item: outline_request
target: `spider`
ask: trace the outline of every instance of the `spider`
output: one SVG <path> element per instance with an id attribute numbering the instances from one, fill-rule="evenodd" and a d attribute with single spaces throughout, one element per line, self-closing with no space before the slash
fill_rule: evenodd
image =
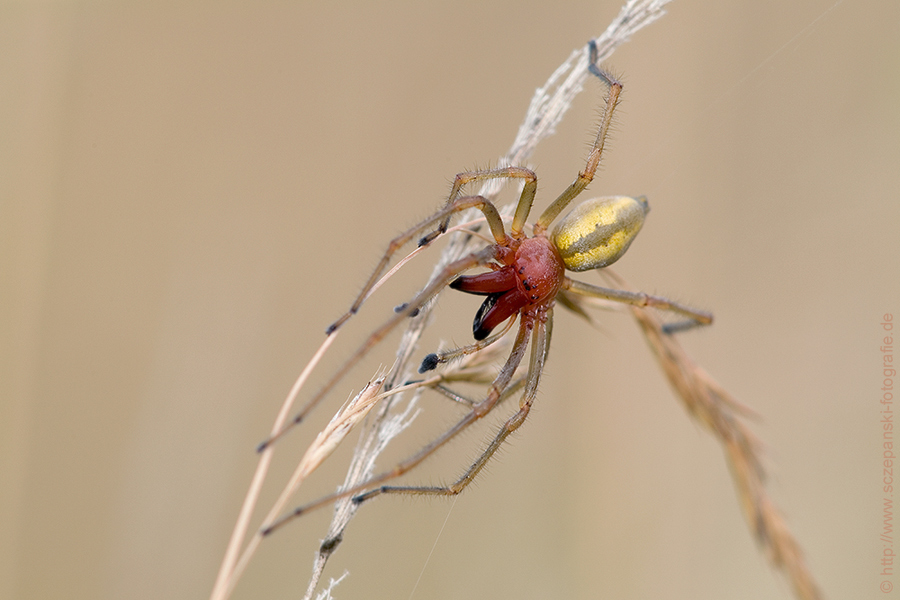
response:
<path id="1" fill-rule="evenodd" d="M 457 396 L 470 410 L 453 426 L 403 462 L 353 488 L 340 491 L 298 508 L 263 532 L 268 534 L 287 520 L 348 495 L 356 505 L 382 494 L 456 495 L 470 484 L 510 434 L 524 423 L 533 405 L 549 350 L 554 306 L 561 292 L 670 311 L 688 319 L 671 327 L 671 331 L 712 323 L 712 315 L 658 296 L 600 287 L 567 277 L 566 271 L 579 272 L 608 267 L 624 254 L 643 225 L 649 206 L 645 197 L 612 196 L 585 200 L 549 230 L 552 223 L 591 182 L 597 169 L 623 84 L 597 65 L 597 46 L 592 40 L 589 44 L 589 70 L 609 88 L 604 111 L 584 169 L 532 224 L 530 237 L 525 228 L 536 195 L 537 177 L 531 169 L 515 166 L 457 173 L 446 205 L 436 213 L 394 238 L 368 281 L 349 310 L 326 330 L 330 336 L 359 309 L 398 249 L 434 227 L 418 241 L 421 248 L 445 233 L 454 214 L 474 207 L 482 212 L 494 241 L 482 249 L 450 263 L 410 302 L 399 307 L 396 316 L 375 331 L 346 363 L 351 366 L 404 318 L 412 315 L 445 288 L 486 296 L 473 321 L 474 345 L 427 355 L 418 369 L 422 374 L 449 360 L 484 349 L 503 337 L 518 318 L 518 328 L 511 350 L 483 399 L 474 402 Z M 462 431 L 492 411 L 500 401 L 520 389 L 512 380 L 531 343 L 531 351 L 518 408 L 501 426 L 484 451 L 456 481 L 447 486 L 399 486 L 383 484 L 410 471 Z M 483 196 L 462 196 L 462 189 L 468 184 L 498 178 L 525 180 L 508 232 L 496 207 Z M 335 384 L 345 369 L 341 369 L 294 419 L 291 425 L 298 424 Z M 260 450 L 286 431 L 287 427 L 262 444 Z M 487 271 L 473 275 L 463 274 L 479 266 Z M 509 322 L 497 334 L 491 333 L 504 322 Z"/>

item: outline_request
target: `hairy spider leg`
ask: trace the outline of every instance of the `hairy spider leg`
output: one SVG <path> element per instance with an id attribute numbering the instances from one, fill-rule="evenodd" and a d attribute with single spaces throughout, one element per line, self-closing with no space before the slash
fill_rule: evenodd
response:
<path id="1" fill-rule="evenodd" d="M 518 239 L 522 237 L 524 226 L 531 208 L 536 193 L 537 179 L 535 172 L 523 167 L 509 166 L 494 169 L 470 171 L 459 173 L 455 176 L 454 181 L 447 203 L 449 205 L 455 201 L 464 186 L 468 184 L 491 179 L 502 178 L 519 178 L 526 180 L 519 198 L 510 232 L 511 236 Z M 429 243 L 447 230 L 451 215 L 448 215 L 441 220 L 437 228 L 420 240 L 420 246 Z"/>
<path id="2" fill-rule="evenodd" d="M 617 80 L 610 74 L 600 69 L 596 64 L 598 56 L 596 42 L 592 39 L 589 45 L 590 49 L 589 68 L 590 72 L 602 80 L 609 88 L 606 100 L 606 107 L 594 142 L 588 156 L 584 170 L 580 171 L 574 182 L 556 198 L 540 216 L 534 226 L 534 234 L 543 233 L 572 200 L 580 194 L 592 180 L 598 167 L 604 148 L 612 118 L 622 89 L 622 83 Z"/>
<path id="3" fill-rule="evenodd" d="M 384 254 L 367 282 L 348 311 L 326 329 L 326 335 L 331 335 L 336 331 L 353 315 L 358 311 L 372 289 L 377 283 L 396 251 L 436 222 L 448 219 L 454 214 L 470 208 L 476 208 L 482 211 L 494 238 L 499 243 L 504 242 L 507 238 L 502 220 L 495 206 L 487 199 L 482 196 L 468 196 L 460 198 L 455 198 L 440 210 L 412 227 L 391 240 Z"/>
<path id="4" fill-rule="evenodd" d="M 531 332 L 541 330 L 539 346 L 542 348 L 537 359 L 533 350 L 529 373 L 525 383 L 526 389 L 520 402 L 520 408 L 527 403 L 530 408 L 546 355 L 549 338 L 546 325 L 542 322 L 535 324 L 528 320 L 522 320 L 511 352 L 506 362 L 494 380 L 486 397 L 479 402 L 473 404 L 470 411 L 454 425 L 426 446 L 391 469 L 353 487 L 330 494 L 310 503 L 295 509 L 262 531 L 262 535 L 268 535 L 291 520 L 341 498 L 357 494 L 401 476 L 414 468 L 468 427 L 489 413 L 512 391 L 518 390 L 518 383 L 509 384 L 523 358 L 528 344 L 528 337 Z M 392 493 L 389 489 L 382 492 L 382 486 L 354 498 L 355 503 L 360 503 L 371 497 L 387 492 Z M 491 455 L 496 449 L 493 442 L 489 448 Z M 489 454 L 477 468 L 478 471 L 490 456 Z M 535 371 L 533 367 L 537 363 L 542 368 Z M 539 337 L 535 332 L 535 340 Z M 508 433 L 502 436 L 504 440 Z"/>
<path id="5" fill-rule="evenodd" d="M 511 358 L 518 354 L 520 360 L 528 339 L 522 336 L 522 331 L 532 330 L 532 350 L 525 385 L 525 390 L 519 402 L 519 410 L 515 413 L 502 425 L 493 439 L 482 453 L 463 474 L 458 480 L 447 486 L 394 486 L 384 485 L 353 498 L 354 502 L 358 504 L 382 494 L 429 495 L 447 496 L 460 494 L 476 477 L 510 434 L 519 428 L 526 419 L 534 402 L 548 352 L 552 327 L 552 309 L 549 309 L 545 320 L 537 319 L 531 325 L 528 318 L 520 321 L 520 334 L 517 338 Z M 452 437 L 445 434 L 434 448 L 427 447 L 427 454 L 421 452 L 413 458 L 418 460 L 400 464 L 391 472 L 392 478 L 403 474 Z M 473 421 L 483 415 L 478 415 L 478 404 L 469 416 Z M 494 406 L 495 402 L 486 409 L 485 414 Z M 491 401 L 491 395 L 482 404 Z"/>
<path id="6" fill-rule="evenodd" d="M 417 311 L 443 289 L 460 274 L 472 268 L 487 264 L 497 259 L 499 248 L 495 245 L 490 245 L 480 251 L 471 254 L 449 264 L 401 310 L 396 313 L 370 335 L 303 407 L 282 429 L 270 436 L 257 447 L 257 451 L 261 452 L 292 428 L 301 423 L 317 404 L 321 402 L 324 398 L 355 364 L 411 314 Z M 433 220 L 425 222 L 423 227 L 430 226 Z"/>
<path id="7" fill-rule="evenodd" d="M 439 365 L 450 361 L 451 360 L 475 353 L 491 345 L 505 335 L 511 328 L 515 320 L 510 318 L 502 329 L 486 338 L 469 345 L 428 354 L 423 360 L 418 370 L 420 374 L 433 370 Z"/>
<path id="8" fill-rule="evenodd" d="M 679 331 L 697 326 L 710 325 L 714 319 L 711 313 L 689 307 L 663 297 L 648 294 L 641 292 L 633 292 L 600 287 L 566 277 L 563 283 L 563 289 L 584 296 L 604 299 L 640 307 L 649 307 L 673 312 L 686 316 L 690 320 L 682 324 L 675 324 L 674 330 Z"/>
<path id="9" fill-rule="evenodd" d="M 433 390 L 441 394 L 447 398 L 457 403 L 473 408 L 479 402 L 470 398 L 463 396 L 444 384 L 435 384 L 428 386 Z M 516 393 L 526 383 L 526 377 L 519 377 L 508 386 L 501 396 L 498 405 L 502 403 L 509 397 Z M 453 377 L 441 377 L 444 381 L 453 382 Z"/>

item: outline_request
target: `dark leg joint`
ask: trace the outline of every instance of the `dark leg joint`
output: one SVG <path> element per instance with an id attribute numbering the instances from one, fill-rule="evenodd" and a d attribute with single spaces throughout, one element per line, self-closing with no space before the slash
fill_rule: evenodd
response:
<path id="1" fill-rule="evenodd" d="M 336 330 L 346 322 L 349 318 L 357 313 L 359 308 L 358 306 L 354 306 L 343 316 L 332 324 L 326 329 L 326 336 L 333 334 Z"/>
<path id="2" fill-rule="evenodd" d="M 442 226 L 422 238 L 418 242 L 418 247 L 426 246 L 431 243 L 435 239 L 446 231 L 445 227 Z"/>
<path id="3" fill-rule="evenodd" d="M 435 353 L 431 353 L 424 358 L 418 370 L 419 373 L 424 373 L 428 371 L 434 370 L 440 362 L 439 356 Z"/>
<path id="4" fill-rule="evenodd" d="M 672 323 L 666 324 L 662 326 L 662 332 L 667 335 L 671 335 L 696 328 L 706 324 L 699 321 L 689 319 Z"/>
<path id="5" fill-rule="evenodd" d="M 598 51 L 595 39 L 591 39 L 588 44 L 589 48 L 589 62 L 588 66 L 589 72 L 602 80 L 610 86 L 617 86 L 621 87 L 621 83 L 608 73 L 600 69 L 597 64 L 598 58 Z"/>
<path id="6" fill-rule="evenodd" d="M 381 486 L 375 489 L 356 496 L 352 498 L 352 502 L 357 506 L 376 495 L 383 493 L 387 486 Z"/>
<path id="7" fill-rule="evenodd" d="M 334 550 L 342 541 L 342 534 L 337 535 L 337 536 L 324 540 L 320 546 L 320 553 L 325 554 L 331 554 Z"/>
<path id="8" fill-rule="evenodd" d="M 394 313 L 400 313 L 404 311 L 408 307 L 408 303 L 402 303 L 394 308 Z M 407 316 L 414 317 L 418 316 L 420 309 L 416 308 Z"/>
<path id="9" fill-rule="evenodd" d="M 603 75 L 601 74 L 597 65 L 598 55 L 598 51 L 596 41 L 595 39 L 591 39 L 588 44 L 589 48 L 589 62 L 588 67 L 590 72 L 599 77 L 603 79 Z"/>

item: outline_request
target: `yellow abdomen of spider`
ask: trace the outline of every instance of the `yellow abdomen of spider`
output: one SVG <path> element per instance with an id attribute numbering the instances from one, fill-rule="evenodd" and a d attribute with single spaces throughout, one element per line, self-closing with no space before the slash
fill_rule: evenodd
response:
<path id="1" fill-rule="evenodd" d="M 557 224 L 551 235 L 551 240 L 558 251 L 568 270 L 578 272 L 605 267 L 619 259 L 625 252 L 641 228 L 649 207 L 645 197 L 616 196 L 599 198 L 585 201 L 576 207 Z"/>

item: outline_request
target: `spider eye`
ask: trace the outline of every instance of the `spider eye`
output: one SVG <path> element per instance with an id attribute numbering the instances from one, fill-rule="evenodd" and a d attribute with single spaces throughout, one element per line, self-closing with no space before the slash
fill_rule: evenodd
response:
<path id="1" fill-rule="evenodd" d="M 551 240 L 558 250 L 568 270 L 578 272 L 605 267 L 615 262 L 624 254 L 640 229 L 649 210 L 649 206 L 645 197 L 634 198 L 624 196 L 589 199 L 576 207 L 560 221 L 551 234 Z"/>

